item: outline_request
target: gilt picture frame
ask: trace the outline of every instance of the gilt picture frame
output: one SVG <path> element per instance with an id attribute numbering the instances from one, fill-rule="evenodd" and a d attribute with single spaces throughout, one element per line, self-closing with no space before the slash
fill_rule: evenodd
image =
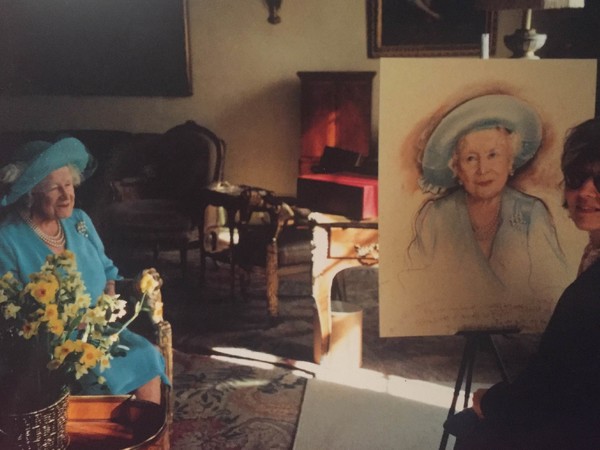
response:
<path id="1" fill-rule="evenodd" d="M 427 57 L 480 56 L 482 47 L 482 34 L 489 33 L 489 55 L 495 55 L 497 27 L 497 13 L 479 10 L 466 2 L 459 0 L 367 0 L 368 57 L 372 58 L 383 57 Z"/>

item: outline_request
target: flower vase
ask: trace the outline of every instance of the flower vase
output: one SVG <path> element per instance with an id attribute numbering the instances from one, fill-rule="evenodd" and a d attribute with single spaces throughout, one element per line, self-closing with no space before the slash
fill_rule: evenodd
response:
<path id="1" fill-rule="evenodd" d="M 3 436 L 0 440 L 0 448 L 8 448 L 17 450 L 65 450 L 70 442 L 66 429 L 69 393 L 68 389 L 64 389 L 58 399 L 51 404 L 38 410 L 26 412 L 9 414 L 3 419 Z"/>

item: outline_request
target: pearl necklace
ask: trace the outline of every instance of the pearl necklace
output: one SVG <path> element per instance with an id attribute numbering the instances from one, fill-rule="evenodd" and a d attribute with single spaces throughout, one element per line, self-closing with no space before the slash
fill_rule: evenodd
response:
<path id="1" fill-rule="evenodd" d="M 61 225 L 60 221 L 57 220 L 58 230 L 57 234 L 53 236 L 49 235 L 41 230 L 31 219 L 28 214 L 24 212 L 20 212 L 20 215 L 26 223 L 36 234 L 41 240 L 49 246 L 55 248 L 62 248 L 66 245 L 66 240 L 63 228 Z"/>
<path id="2" fill-rule="evenodd" d="M 492 240 L 496 233 L 501 220 L 501 210 L 500 205 L 494 218 L 488 223 L 482 226 L 475 226 L 473 223 L 470 211 L 467 208 L 472 227 L 473 232 L 476 240 L 481 242 L 482 241 L 487 241 Z"/>

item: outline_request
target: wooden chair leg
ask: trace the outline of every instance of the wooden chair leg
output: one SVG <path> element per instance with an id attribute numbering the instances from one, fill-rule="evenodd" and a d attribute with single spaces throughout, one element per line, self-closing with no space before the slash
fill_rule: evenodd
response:
<path id="1" fill-rule="evenodd" d="M 278 290 L 279 286 L 278 271 L 278 262 L 277 257 L 278 249 L 277 242 L 274 238 L 267 246 L 266 269 L 266 280 L 267 302 L 267 308 L 269 319 L 277 319 L 279 315 L 278 302 Z"/>

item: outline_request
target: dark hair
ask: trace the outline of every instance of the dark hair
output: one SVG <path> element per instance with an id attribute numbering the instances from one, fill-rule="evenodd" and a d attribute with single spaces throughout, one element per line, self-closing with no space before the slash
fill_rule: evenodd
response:
<path id="1" fill-rule="evenodd" d="M 561 160 L 561 168 L 566 179 L 590 170 L 593 166 L 600 165 L 600 116 L 581 123 L 568 131 Z"/>

